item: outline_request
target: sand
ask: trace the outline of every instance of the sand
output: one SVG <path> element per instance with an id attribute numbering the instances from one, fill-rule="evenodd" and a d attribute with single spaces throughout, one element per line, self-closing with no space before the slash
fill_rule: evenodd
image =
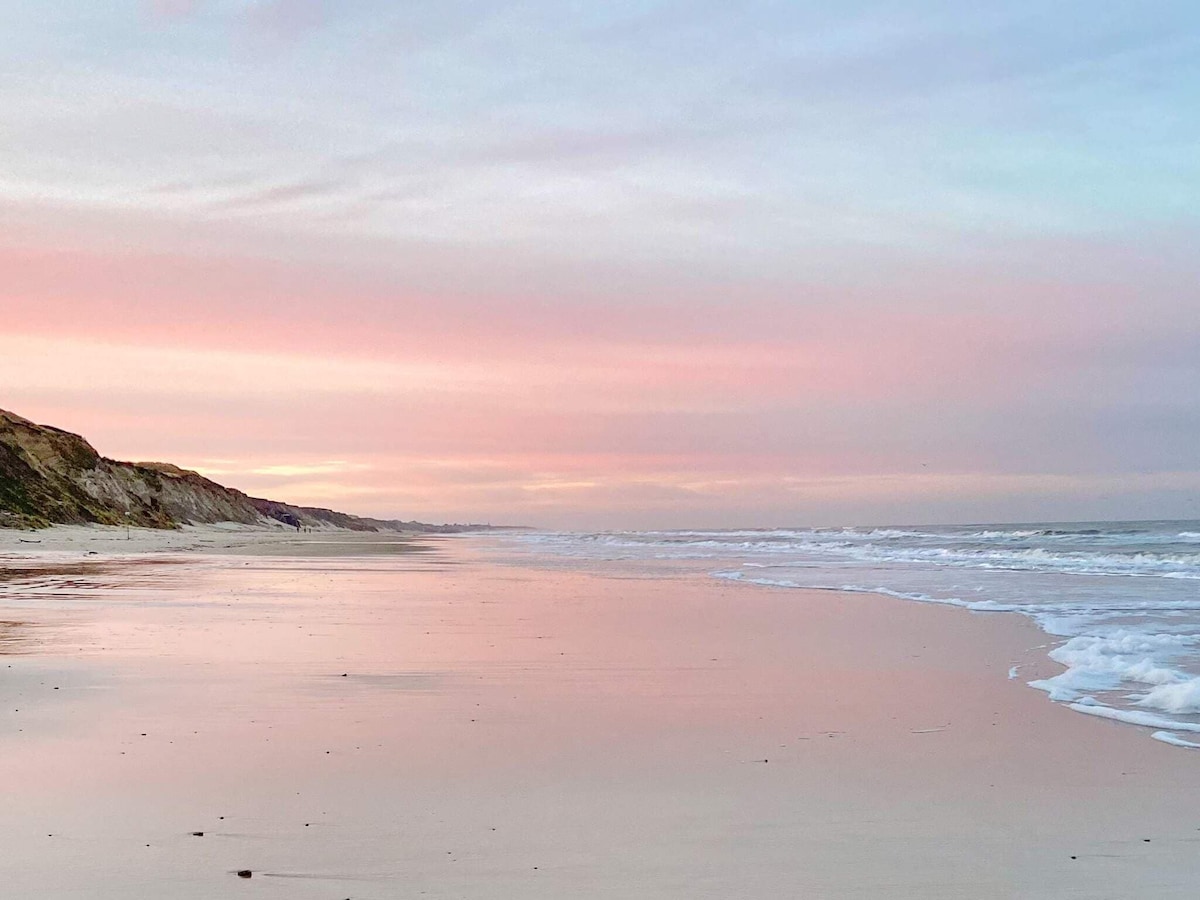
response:
<path id="1" fill-rule="evenodd" d="M 1022 683 L 1055 670 L 1040 648 L 1048 639 L 1026 620 L 863 595 L 762 589 L 698 576 L 661 580 L 497 564 L 470 538 L 433 538 L 420 553 L 369 555 L 350 538 L 346 556 L 330 555 L 326 535 L 312 535 L 317 555 L 259 556 L 156 551 L 141 558 L 78 559 L 81 549 L 55 550 L 0 585 L 0 778 L 7 787 L 0 817 L 0 883 L 12 897 L 313 898 L 879 898 L 1193 897 L 1200 878 L 1200 755 L 1149 740 L 1147 731 L 1074 714 Z"/>
<path id="2" fill-rule="evenodd" d="M 37 530 L 0 529 L 0 556 L 33 556 L 64 559 L 93 555 L 131 557 L 180 551 L 231 554 L 311 556 L 331 555 L 336 556 L 397 552 L 412 549 L 414 540 L 426 536 L 421 534 L 360 532 L 330 528 L 301 533 L 288 526 L 249 526 L 236 523 L 196 526 L 186 525 L 176 529 L 155 529 L 92 525 L 86 526 L 59 525 Z"/>

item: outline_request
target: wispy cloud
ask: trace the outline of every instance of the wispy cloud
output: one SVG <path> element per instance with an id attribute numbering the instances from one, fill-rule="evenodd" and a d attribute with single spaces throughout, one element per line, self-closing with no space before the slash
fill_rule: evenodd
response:
<path id="1" fill-rule="evenodd" d="M 197 11 L 205 0 L 145 0 L 147 8 L 154 17 L 169 20 L 188 17 Z"/>
<path id="2" fill-rule="evenodd" d="M 342 461 L 331 461 L 306 464 L 292 464 L 259 466 L 249 470 L 250 474 L 262 476 L 274 476 L 284 478 L 291 478 L 343 473 L 369 470 L 369 466 L 365 464 Z"/>
<path id="3" fill-rule="evenodd" d="M 911 4 L 663 3 L 390 3 L 383 0 L 149 0 L 140 6 L 14 4 L 6 13 L 0 126 L 0 377 L 6 406 L 89 433 L 115 455 L 208 461 L 236 481 L 389 514 L 481 519 L 520 509 L 559 523 L 630 516 L 663 524 L 673 513 L 721 525 L 721 515 L 856 517 L 1028 514 L 1105 511 L 1089 491 L 1136 509 L 1181 512 L 1199 431 L 1198 126 L 1190 112 L 1200 80 L 1197 12 L 1190 5 L 1014 1 L 977 7 L 931 0 Z"/>
<path id="4" fill-rule="evenodd" d="M 286 41 L 293 41 L 318 29 L 330 19 L 335 5 L 329 0 L 254 0 L 247 4 L 239 18 L 242 25 L 254 36 Z"/>

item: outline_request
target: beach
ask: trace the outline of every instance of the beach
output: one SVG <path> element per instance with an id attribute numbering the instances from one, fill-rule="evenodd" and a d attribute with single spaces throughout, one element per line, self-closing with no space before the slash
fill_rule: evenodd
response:
<path id="1" fill-rule="evenodd" d="M 258 896 L 288 898 L 729 898 L 1049 898 L 1192 897 L 1200 877 L 1197 756 L 1147 739 L 1140 729 L 1073 713 L 1022 683 L 1061 670 L 1045 656 L 1049 637 L 1027 619 L 867 594 L 768 588 L 712 578 L 704 571 L 589 571 L 496 555 L 494 538 L 194 531 L 131 534 L 124 553 L 116 529 L 6 533 L 0 549 L 0 776 L 7 788 L 0 816 L 0 882 L 13 897 L 73 898 Z"/>
<path id="2" fill-rule="evenodd" d="M 3 7 L 0 226 L 0 900 L 1197 900 L 1200 896 L 1200 182 L 1200 3 L 654 2 L 337 3 L 321 0 L 6 3 Z"/>
<path id="3" fill-rule="evenodd" d="M 282 525 L 275 527 L 251 526 L 234 523 L 199 524 L 169 529 L 127 528 L 120 526 L 83 525 L 60 525 L 34 530 L 0 529 L 0 557 L 74 560 L 103 554 L 106 558 L 124 558 L 172 552 L 189 552 L 264 555 L 342 555 L 384 553 L 411 546 L 416 534 L 391 532 L 355 531 L 333 528 L 302 532 Z"/>

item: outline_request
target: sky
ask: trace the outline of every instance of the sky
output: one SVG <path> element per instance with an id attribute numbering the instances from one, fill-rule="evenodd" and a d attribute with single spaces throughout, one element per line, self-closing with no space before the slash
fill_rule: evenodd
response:
<path id="1" fill-rule="evenodd" d="M 586 529 L 1200 518 L 1200 14 L 1194 2 L 776 2 L 253 0 L 0 0 L 0 407 L 83 434 L 110 458 L 173 461 L 256 495 L 380 516 Z"/>

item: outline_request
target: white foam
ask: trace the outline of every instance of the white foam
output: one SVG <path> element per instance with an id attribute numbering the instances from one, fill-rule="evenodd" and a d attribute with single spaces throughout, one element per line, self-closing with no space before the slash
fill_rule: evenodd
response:
<path id="1" fill-rule="evenodd" d="M 882 586 L 866 586 L 845 584 L 829 589 L 856 593 L 871 593 L 920 602 L 954 606 L 980 612 L 1007 612 L 1020 611 L 1020 607 L 989 600 L 968 600 L 956 597 L 939 597 L 919 592 L 896 591 Z"/>
<path id="2" fill-rule="evenodd" d="M 787 579 L 753 578 L 745 577 L 741 572 L 733 571 L 729 572 L 712 572 L 712 577 L 769 587 L 799 588 L 803 585 Z"/>
<path id="3" fill-rule="evenodd" d="M 1069 709 L 1089 715 L 1125 722 L 1131 724 L 1162 729 L 1200 733 L 1200 724 L 1176 721 L 1157 715 L 1135 711 L 1118 709 L 1094 703 L 1077 702 L 1069 704 Z"/>
<path id="4" fill-rule="evenodd" d="M 1112 575 L 1200 579 L 1200 554 L 1164 554 L 1147 552 L 1128 554 L 1085 552 L 1056 553 L 1044 548 L 1016 549 L 967 549 L 936 547 L 894 548 L 865 544 L 845 550 L 847 554 L 866 560 L 885 562 L 923 562 L 961 568 L 1003 569 L 1087 575 Z"/>
<path id="5" fill-rule="evenodd" d="M 1164 729 L 1200 730 L 1200 597 L 1193 586 L 1200 575 L 1199 531 L 1189 521 L 1106 525 L 976 526 L 957 528 L 834 528 L 596 534 L 548 537 L 556 552 L 595 560 L 612 558 L 653 559 L 682 566 L 692 559 L 712 559 L 715 577 L 766 587 L 815 589 L 877 594 L 912 601 L 953 606 L 977 612 L 1018 612 L 1033 619 L 1044 632 L 1065 639 L 1048 653 L 1065 668 L 1059 675 L 1028 682 L 1057 701 L 1086 707 L 1089 714 L 1151 725 L 1160 711 Z M 1193 720 L 1180 726 L 1165 714 Z M 1013 666 L 1008 677 L 1018 678 L 1020 666 Z"/>
<path id="6" fill-rule="evenodd" d="M 998 612 L 1019 611 L 1020 607 L 1003 604 L 988 600 L 967 600 L 955 597 L 937 597 L 917 592 L 907 592 L 897 591 L 881 586 L 868 586 L 849 584 L 834 585 L 813 583 L 800 583 L 791 579 L 756 577 L 747 577 L 743 572 L 735 571 L 714 571 L 709 574 L 714 577 L 764 586 L 857 593 L 879 594 L 912 601 L 954 606 L 975 611 Z"/>
<path id="7" fill-rule="evenodd" d="M 1200 553 L 1159 552 L 1142 548 L 1134 552 L 1113 552 L 1134 540 L 1167 543 L 1200 537 L 1200 532 L 1139 532 L 1131 535 L 1121 531 L 1033 529 L 976 530 L 949 533 L 891 528 L 843 528 L 660 532 L 609 532 L 589 534 L 531 534 L 520 537 L 528 542 L 581 547 L 589 544 L 635 550 L 653 547 L 658 558 L 697 558 L 725 556 L 738 553 L 758 555 L 785 553 L 809 554 L 867 562 L 900 563 L 927 563 L 935 566 L 1094 575 L 1138 576 L 1193 580 L 1200 579 Z M 1043 546 L 1011 546 L 1039 542 Z"/>
<path id="8" fill-rule="evenodd" d="M 1200 749 L 1200 743 L 1188 741 L 1168 731 L 1160 731 L 1152 732 L 1151 737 L 1159 741 L 1178 747 L 1193 749 Z"/>
<path id="9" fill-rule="evenodd" d="M 1145 697 L 1136 702 L 1141 706 L 1151 706 L 1175 714 L 1189 714 L 1200 713 L 1200 676 L 1181 681 L 1175 680 L 1161 684 L 1148 692 Z"/>

